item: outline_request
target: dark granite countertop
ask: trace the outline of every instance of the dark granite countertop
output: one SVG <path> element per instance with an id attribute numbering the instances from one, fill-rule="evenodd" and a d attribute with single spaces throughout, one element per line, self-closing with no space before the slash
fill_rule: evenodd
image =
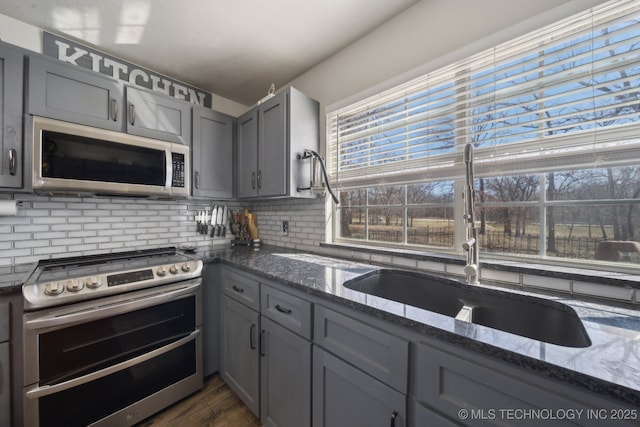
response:
<path id="1" fill-rule="evenodd" d="M 636 406 L 640 406 L 640 311 L 573 299 L 535 295 L 561 302 L 573 308 L 580 317 L 593 344 L 586 348 L 565 347 L 546 343 L 475 324 L 464 323 L 447 316 L 349 289 L 343 286 L 344 282 L 382 267 L 273 247 L 264 247 L 257 251 L 250 248 L 223 248 L 203 254 L 205 261 L 218 261 L 264 278 L 372 315 L 434 338 L 504 361 L 524 370 L 537 373 Z M 507 292 L 526 293 L 501 289 Z"/>
<path id="2" fill-rule="evenodd" d="M 12 293 L 21 291 L 23 283 L 35 265 L 33 262 L 28 264 L 21 264 L 0 268 L 0 295 Z"/>

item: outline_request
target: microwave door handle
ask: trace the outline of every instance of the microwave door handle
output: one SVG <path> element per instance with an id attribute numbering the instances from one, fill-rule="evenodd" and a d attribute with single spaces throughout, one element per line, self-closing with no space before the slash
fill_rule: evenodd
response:
<path id="1" fill-rule="evenodd" d="M 166 168 L 167 174 L 166 172 L 165 191 L 170 194 L 172 188 L 173 168 L 173 158 L 172 154 L 173 152 L 172 148 L 173 144 L 167 149 L 166 162 Z"/>

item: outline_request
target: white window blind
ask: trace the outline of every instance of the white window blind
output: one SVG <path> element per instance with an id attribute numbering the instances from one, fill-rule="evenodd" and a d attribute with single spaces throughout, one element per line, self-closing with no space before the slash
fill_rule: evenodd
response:
<path id="1" fill-rule="evenodd" d="M 409 82 L 329 114 L 328 119 L 328 162 L 333 180 L 341 188 L 380 183 L 405 183 L 428 179 L 457 178 L 465 172 L 461 162 L 462 147 L 469 141 L 476 145 L 476 175 L 590 167 L 599 164 L 631 164 L 640 161 L 640 0 L 610 2 L 435 71 Z"/>

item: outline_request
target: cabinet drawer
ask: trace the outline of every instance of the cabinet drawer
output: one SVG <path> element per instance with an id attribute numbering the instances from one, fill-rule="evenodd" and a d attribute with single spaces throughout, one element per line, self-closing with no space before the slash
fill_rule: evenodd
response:
<path id="1" fill-rule="evenodd" d="M 346 360 L 376 378 L 404 394 L 407 390 L 408 360 L 409 342 L 383 331 L 341 314 L 317 305 L 315 311 L 315 322 L 314 341 L 326 349 Z"/>
<path id="2" fill-rule="evenodd" d="M 312 330 L 311 325 L 311 303 L 305 300 L 265 285 L 263 285 L 261 296 L 261 313 L 266 316 L 285 327 L 307 339 L 311 339 Z"/>
<path id="3" fill-rule="evenodd" d="M 9 307 L 10 307 L 9 303 L 0 303 L 0 342 L 9 341 L 9 329 L 10 321 L 9 312 L 10 314 Z"/>
<path id="4" fill-rule="evenodd" d="M 223 269 L 223 289 L 225 294 L 243 304 L 257 311 L 260 309 L 259 287 L 259 282 L 251 277 L 226 269 Z"/>

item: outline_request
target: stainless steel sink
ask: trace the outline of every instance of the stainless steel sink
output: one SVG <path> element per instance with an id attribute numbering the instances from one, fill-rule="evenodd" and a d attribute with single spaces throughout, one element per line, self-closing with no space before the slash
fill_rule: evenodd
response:
<path id="1" fill-rule="evenodd" d="M 383 269 L 368 273 L 344 283 L 347 288 L 467 321 L 544 342 L 569 347 L 590 347 L 591 341 L 580 319 L 572 308 L 559 302 L 536 297 L 469 285 L 454 280 L 428 275 L 396 270 L 387 270 Z"/>

